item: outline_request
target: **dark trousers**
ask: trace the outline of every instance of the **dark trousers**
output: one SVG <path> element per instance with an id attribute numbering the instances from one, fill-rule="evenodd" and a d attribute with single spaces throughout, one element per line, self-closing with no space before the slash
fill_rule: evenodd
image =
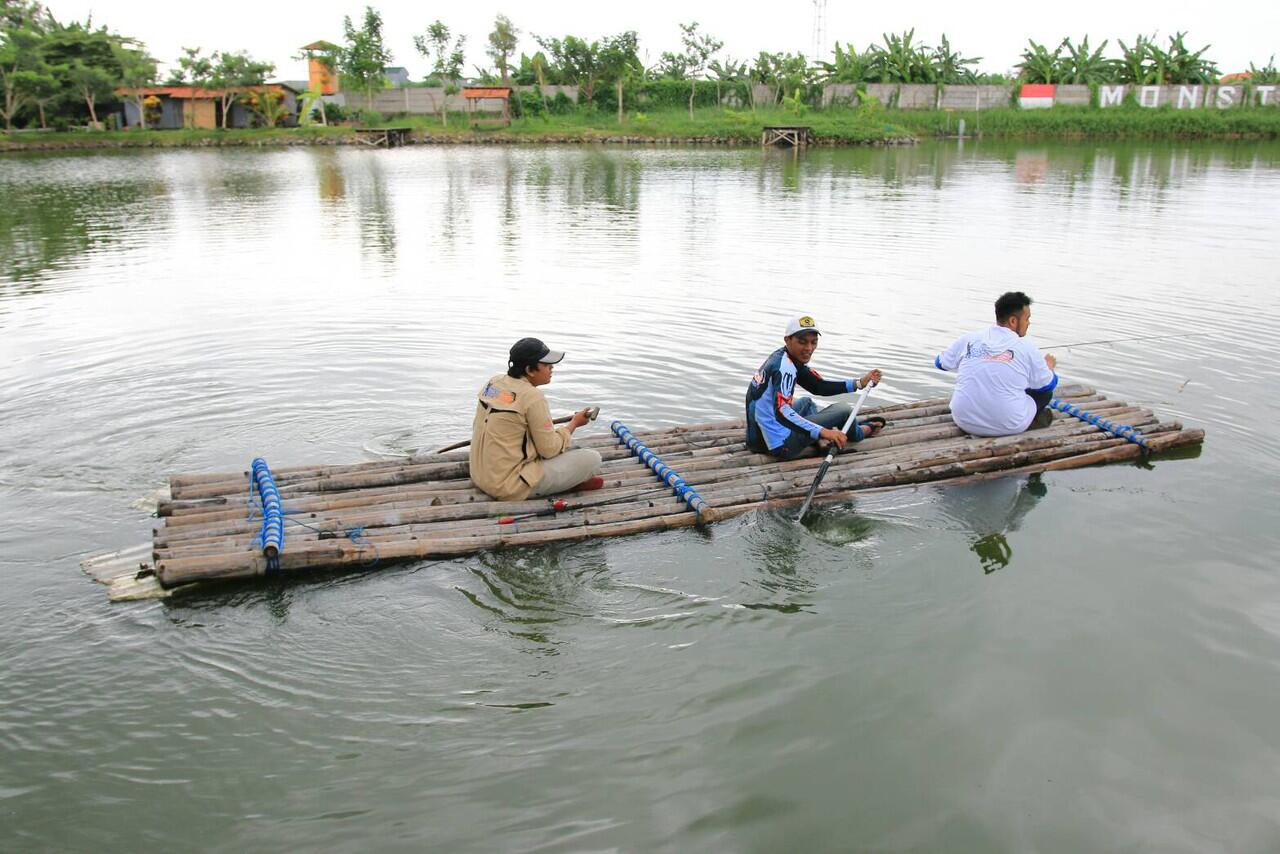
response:
<path id="1" fill-rule="evenodd" d="M 801 416 L 825 428 L 840 429 L 852 410 L 852 405 L 843 403 L 831 405 L 819 410 L 811 398 L 805 397 L 794 401 L 792 407 Z M 784 460 L 796 458 L 815 443 L 806 433 L 793 431 L 781 446 L 769 452 L 775 457 Z M 848 434 L 852 440 L 856 435 L 857 428 L 855 424 Z"/>
<path id="2" fill-rule="evenodd" d="M 1035 390 L 1027 389 L 1026 393 L 1034 402 L 1036 406 L 1036 412 L 1027 428 L 1032 430 L 1045 428 L 1051 426 L 1053 418 L 1052 411 L 1048 407 L 1053 397 L 1053 390 Z"/>
<path id="3" fill-rule="evenodd" d="M 1053 398 L 1053 389 L 1043 390 L 1036 390 L 1026 389 L 1027 395 L 1031 397 L 1035 403 L 1037 408 L 1037 413 L 1047 407 Z"/>

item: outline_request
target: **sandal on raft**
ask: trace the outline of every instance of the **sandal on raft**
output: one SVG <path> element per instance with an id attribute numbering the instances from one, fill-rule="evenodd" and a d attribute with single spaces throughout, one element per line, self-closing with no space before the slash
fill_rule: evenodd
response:
<path id="1" fill-rule="evenodd" d="M 886 420 L 882 417 L 874 416 L 866 419 L 860 423 L 861 434 L 861 439 L 872 438 L 880 434 L 884 429 L 886 425 Z"/>

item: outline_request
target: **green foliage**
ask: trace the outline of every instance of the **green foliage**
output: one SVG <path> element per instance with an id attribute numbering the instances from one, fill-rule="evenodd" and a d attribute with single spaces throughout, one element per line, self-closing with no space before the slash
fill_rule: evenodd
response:
<path id="1" fill-rule="evenodd" d="M 1269 85 L 1275 85 L 1280 84 L 1280 70 L 1278 70 L 1275 61 L 1275 55 L 1273 54 L 1270 59 L 1267 66 L 1260 68 L 1251 63 L 1249 72 L 1250 76 L 1250 82 L 1254 84 Z"/>
<path id="2" fill-rule="evenodd" d="M 41 49 L 42 35 L 33 19 L 19 16 L 17 21 L 6 20 L 0 30 L 0 114 L 4 118 L 6 130 L 13 129 L 13 118 L 26 102 L 32 98 L 33 91 L 43 86 L 48 77 L 48 72 L 44 54 Z"/>
<path id="3" fill-rule="evenodd" d="M 913 29 L 900 34 L 882 34 L 883 46 L 871 44 L 860 54 L 853 45 L 836 43 L 832 62 L 819 62 L 816 69 L 818 77 L 823 83 L 843 83 L 852 84 L 868 82 L 887 83 L 959 84 L 977 82 L 977 75 L 973 68 L 982 59 L 966 57 L 954 50 L 945 34 L 936 48 L 915 41 Z"/>
<path id="4" fill-rule="evenodd" d="M 370 6 L 366 6 L 363 22 L 359 29 L 354 26 L 349 16 L 345 16 L 343 21 L 345 44 L 337 49 L 333 58 L 336 70 L 344 87 L 365 91 L 366 103 L 372 102 L 373 93 L 385 86 L 384 68 L 393 60 L 390 50 L 385 46 L 382 30 L 383 23 L 380 14 Z"/>
<path id="5" fill-rule="evenodd" d="M 1119 64 L 1117 77 L 1112 82 L 1148 85 L 1213 83 L 1220 73 L 1216 64 L 1204 58 L 1208 45 L 1197 51 L 1190 51 L 1185 44 L 1186 32 L 1179 32 L 1170 37 L 1169 47 L 1165 50 L 1156 45 L 1154 39 L 1139 35 L 1132 46 L 1119 42 L 1123 55 Z"/>
<path id="6" fill-rule="evenodd" d="M 548 104 L 548 111 L 554 115 L 565 115 L 574 112 L 576 107 L 575 103 L 562 91 L 557 91 L 554 97 Z"/>
<path id="7" fill-rule="evenodd" d="M 157 75 L 157 61 L 147 54 L 143 48 L 136 46 L 133 41 L 120 39 L 113 43 L 112 47 L 116 62 L 119 69 L 119 81 L 123 87 L 132 90 L 127 96 L 135 105 L 142 119 L 143 129 L 146 129 L 146 112 L 143 102 L 145 97 L 137 90 L 153 85 Z"/>
<path id="8" fill-rule="evenodd" d="M 601 45 L 595 41 L 590 42 L 576 36 L 568 35 L 563 39 L 534 37 L 545 52 L 546 70 L 554 69 L 561 84 L 576 86 L 582 89 L 588 102 L 594 97 L 595 88 L 601 76 L 600 55 Z"/>
<path id="9" fill-rule="evenodd" d="M 791 97 L 784 95 L 782 99 L 782 103 L 784 110 L 794 117 L 801 117 L 807 114 L 809 108 L 803 99 L 801 90 L 796 89 Z"/>
<path id="10" fill-rule="evenodd" d="M 943 135 L 949 115 L 953 133 L 956 121 L 963 117 L 970 128 L 980 127 L 983 136 L 989 138 L 1036 139 L 1147 139 L 1280 138 L 1280 109 L 1201 110 L 1145 109 L 1137 106 L 1107 109 L 1060 106 L 1047 110 L 990 109 L 980 113 L 915 110 L 882 111 L 884 118 L 921 136 Z"/>
<path id="11" fill-rule="evenodd" d="M 183 54 L 171 68 L 169 76 L 165 81 L 166 85 L 181 85 L 190 84 L 196 86 L 208 86 L 210 77 L 212 73 L 213 59 L 204 55 L 201 48 L 182 47 Z"/>
<path id="12" fill-rule="evenodd" d="M 486 50 L 487 55 L 494 60 L 498 70 L 498 76 L 504 85 L 509 85 L 510 80 L 509 67 L 509 58 L 513 54 L 518 43 L 519 30 L 515 27 L 507 16 L 500 14 L 495 17 L 494 29 L 488 36 L 488 46 Z"/>
<path id="13" fill-rule="evenodd" d="M 1030 39 L 1028 48 L 1023 51 L 1022 60 L 1018 67 L 1020 80 L 1025 83 L 1036 84 L 1049 84 L 1057 82 L 1062 63 L 1062 43 L 1058 44 L 1051 53 L 1047 47 Z"/>
<path id="14" fill-rule="evenodd" d="M 779 103 L 785 91 L 808 87 L 813 81 L 811 70 L 802 54 L 780 53 L 771 53 L 762 51 L 756 57 L 749 74 L 749 83 L 765 85 L 771 92 L 768 103 L 763 106 L 773 107 Z M 751 87 L 751 95 L 754 100 L 754 86 Z M 753 99 L 753 106 L 762 106 L 754 103 Z"/>
<path id="15" fill-rule="evenodd" d="M 451 31 L 443 22 L 437 20 L 428 26 L 427 34 L 414 36 L 414 44 L 419 53 L 431 63 L 431 76 L 440 80 L 446 96 L 440 99 L 439 111 L 443 124 L 447 126 L 448 116 L 447 97 L 458 92 L 464 59 L 465 35 L 460 35 L 453 41 Z"/>
<path id="16" fill-rule="evenodd" d="M 1104 40 L 1094 51 L 1090 49 L 1087 34 L 1078 45 L 1073 44 L 1071 38 L 1066 38 L 1062 43 L 1063 56 L 1060 68 L 1060 79 L 1054 82 L 1081 85 L 1094 85 L 1114 79 L 1119 63 L 1103 56 L 1108 41 Z"/>
<path id="17" fill-rule="evenodd" d="M 625 94 L 626 86 L 633 81 L 643 77 L 644 68 L 638 56 L 638 37 L 636 31 L 626 31 L 615 36 L 604 38 L 599 54 L 600 75 L 603 82 L 612 83 L 615 97 L 618 122 L 621 124 L 624 118 Z"/>

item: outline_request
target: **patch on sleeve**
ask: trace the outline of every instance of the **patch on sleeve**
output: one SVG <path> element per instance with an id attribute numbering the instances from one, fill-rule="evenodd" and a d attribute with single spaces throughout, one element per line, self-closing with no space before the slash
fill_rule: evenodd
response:
<path id="1" fill-rule="evenodd" d="M 488 399 L 501 404 L 513 404 L 517 398 L 513 392 L 501 390 L 491 384 L 487 384 L 481 395 L 482 398 Z"/>
<path id="2" fill-rule="evenodd" d="M 821 380 L 823 379 L 821 375 L 814 369 L 810 368 L 810 372 L 816 379 Z"/>

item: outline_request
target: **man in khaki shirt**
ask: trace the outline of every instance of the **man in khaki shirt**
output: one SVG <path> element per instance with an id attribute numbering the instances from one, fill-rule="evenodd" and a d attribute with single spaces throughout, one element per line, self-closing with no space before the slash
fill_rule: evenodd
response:
<path id="1" fill-rule="evenodd" d="M 507 373 L 492 377 L 480 391 L 474 420 L 470 457 L 470 478 L 477 487 L 497 500 L 522 500 L 577 489 L 599 489 L 603 479 L 594 476 L 601 465 L 601 455 L 593 449 L 571 449 L 573 431 L 589 422 L 589 407 L 575 413 L 567 425 L 555 429 L 546 399 L 538 387 L 550 383 L 554 365 L 563 359 L 564 353 L 551 350 L 537 338 L 523 338 L 510 349 Z"/>

